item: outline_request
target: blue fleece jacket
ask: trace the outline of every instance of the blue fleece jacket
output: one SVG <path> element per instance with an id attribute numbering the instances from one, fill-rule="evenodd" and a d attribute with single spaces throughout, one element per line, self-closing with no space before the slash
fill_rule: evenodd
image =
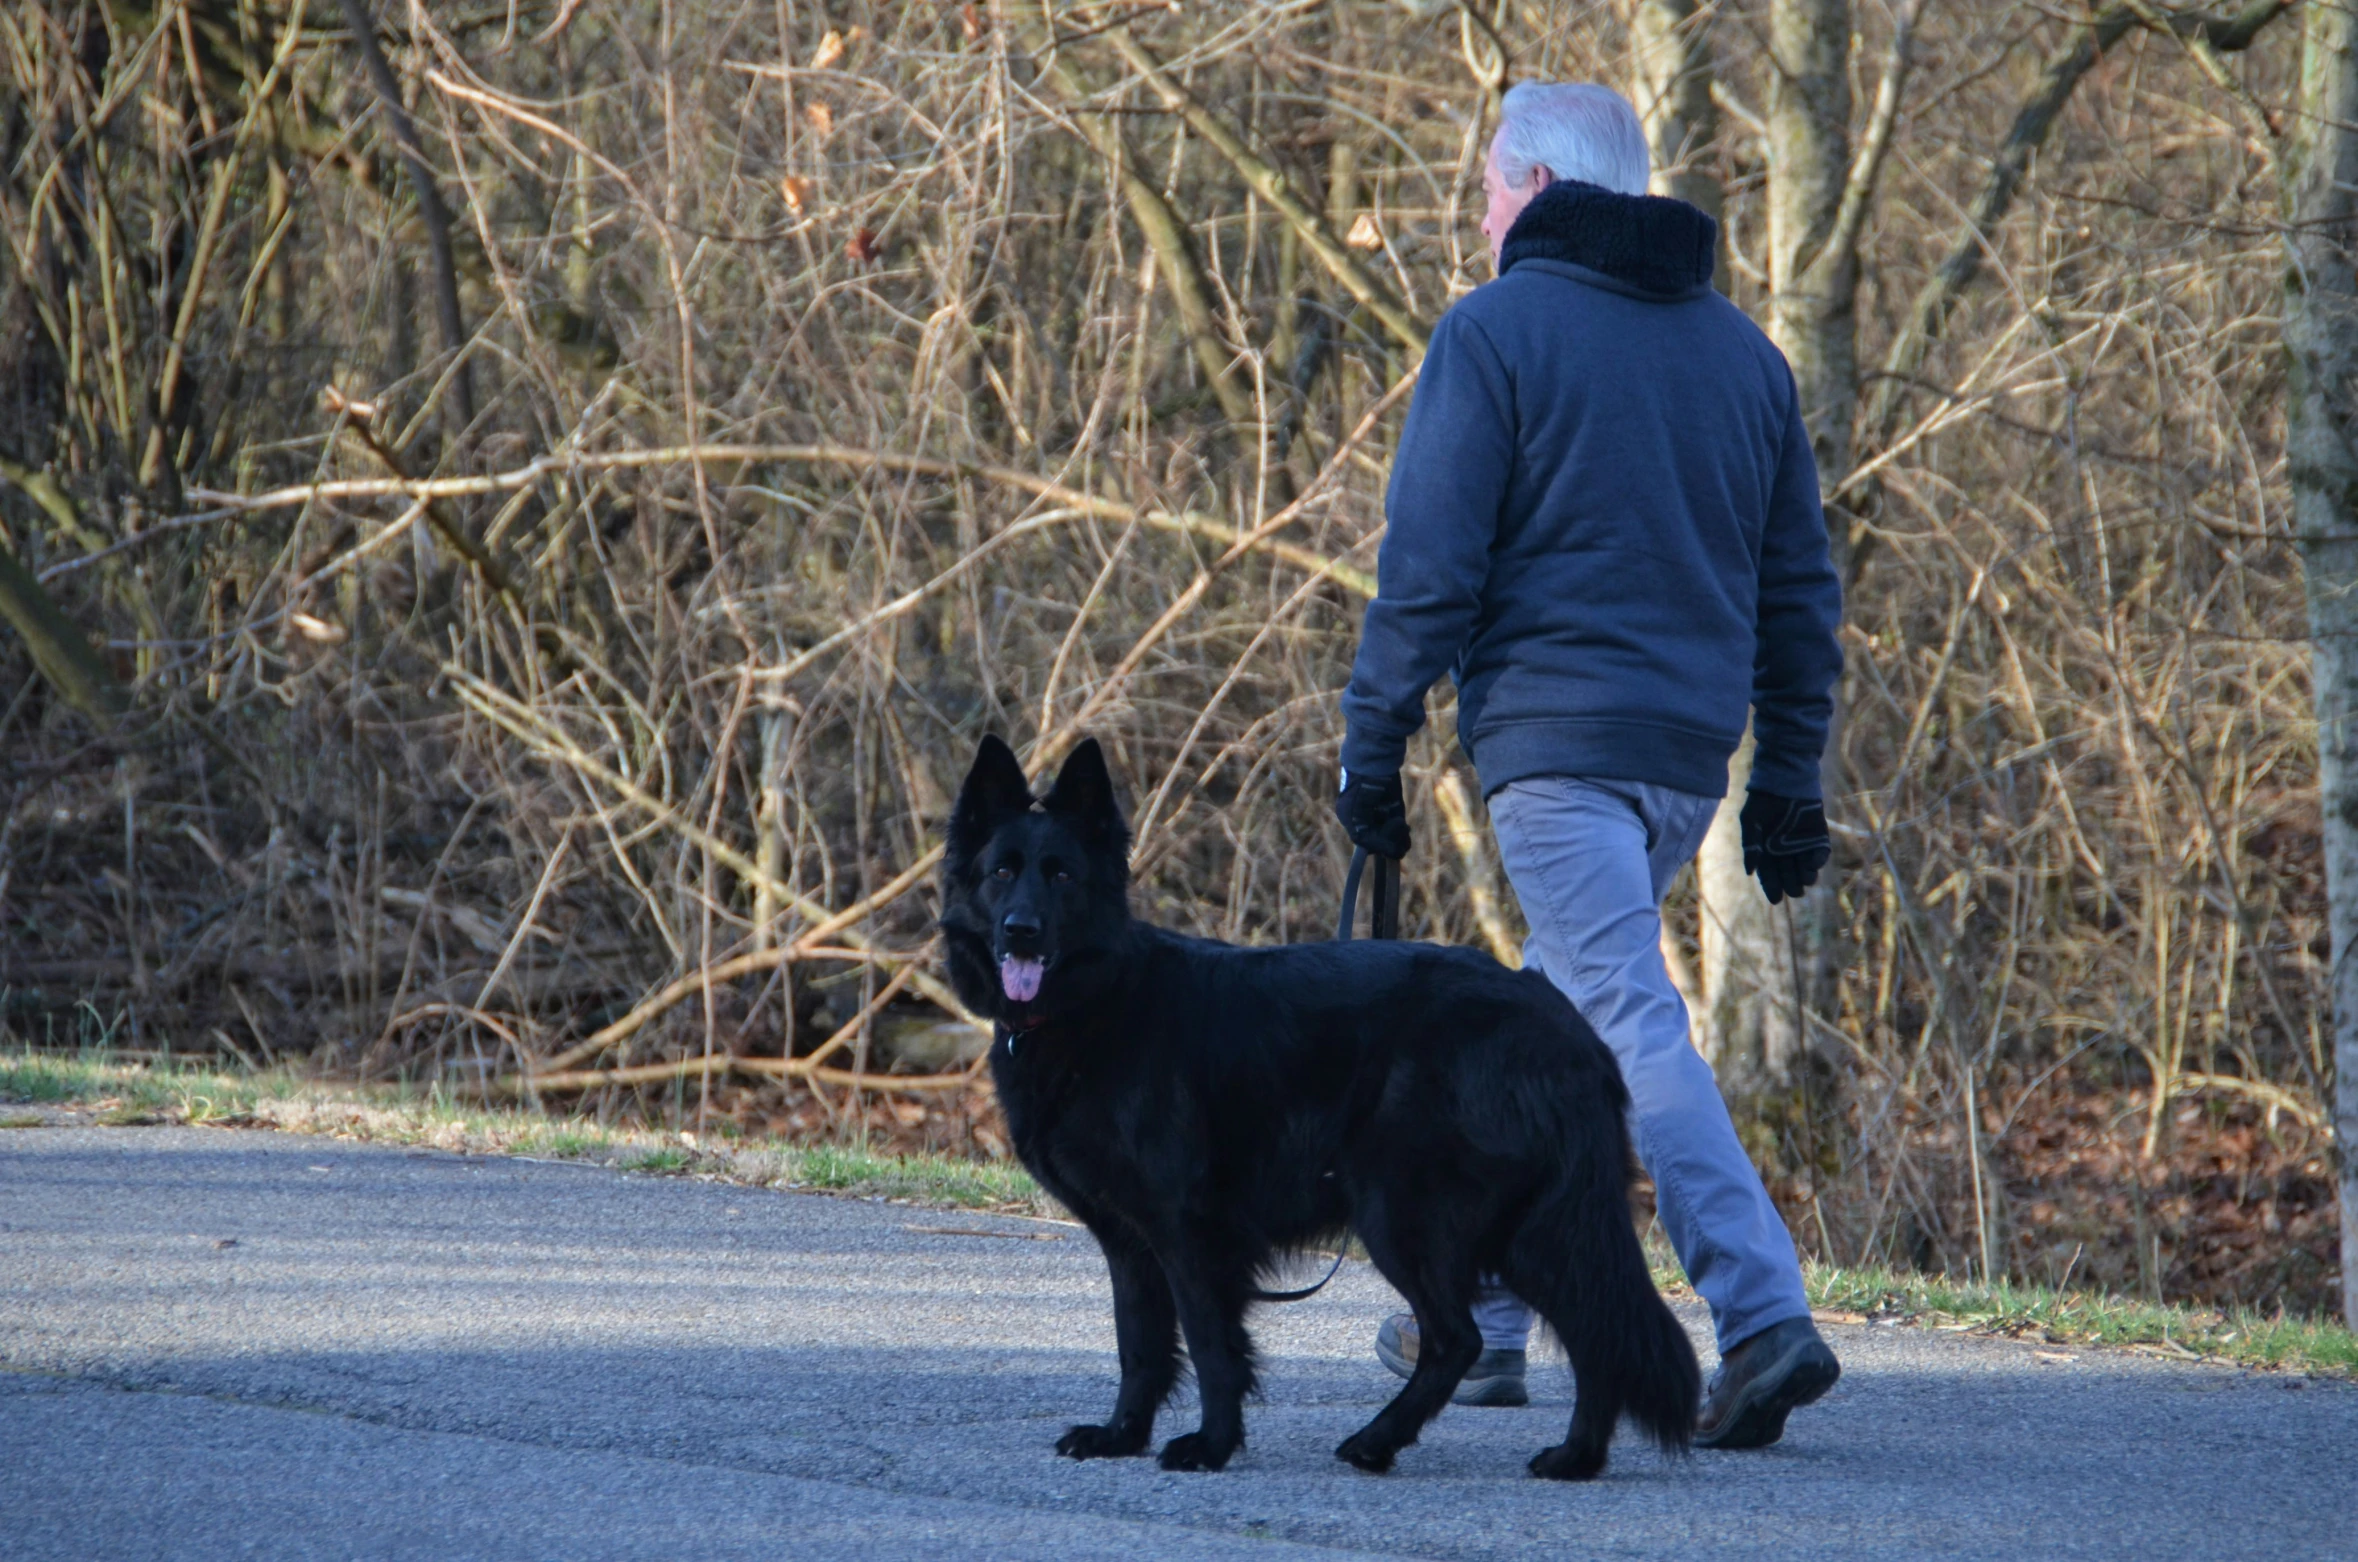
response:
<path id="1" fill-rule="evenodd" d="M 1757 740 L 1751 785 L 1764 792 L 1814 799 L 1839 670 L 1840 585 L 1831 566 L 1815 466 L 1789 366 L 1758 328 L 1710 286 L 1716 236 L 1710 217 L 1685 203 L 1561 181 L 1535 197 L 1507 236 L 1499 278 L 1464 297 L 1436 326 L 1392 469 L 1378 579 L 1347 694 L 1344 767 L 1355 776 L 1397 772 L 1431 686 L 1446 670 L 1458 686 L 1459 732 L 1487 795 L 1520 778 L 1551 774 L 1634 780 L 1719 797 L 1751 706 Z"/>

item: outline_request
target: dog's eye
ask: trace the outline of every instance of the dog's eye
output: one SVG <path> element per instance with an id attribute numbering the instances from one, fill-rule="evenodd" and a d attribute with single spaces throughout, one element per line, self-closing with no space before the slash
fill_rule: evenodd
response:
<path id="1" fill-rule="evenodd" d="M 1052 874 L 1052 881 L 1057 884 L 1070 884 L 1073 880 L 1073 875 L 1069 870 L 1059 869 Z"/>
<path id="2" fill-rule="evenodd" d="M 993 871 L 993 878 L 1001 882 L 1008 882 L 1014 880 L 1015 872 L 1011 866 L 1002 865 Z"/>

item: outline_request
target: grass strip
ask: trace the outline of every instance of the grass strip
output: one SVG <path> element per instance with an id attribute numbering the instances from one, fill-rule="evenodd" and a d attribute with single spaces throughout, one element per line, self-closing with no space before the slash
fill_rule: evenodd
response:
<path id="1" fill-rule="evenodd" d="M 646 1128 L 617 1128 L 517 1107 L 491 1108 L 457 1103 L 438 1092 L 320 1083 L 281 1073 L 230 1073 L 202 1067 L 126 1062 L 97 1056 L 0 1051 L 0 1104 L 68 1105 L 94 1112 L 101 1123 L 263 1127 L 356 1140 L 596 1164 L 645 1173 L 707 1176 L 740 1183 L 1053 1218 L 1063 1213 L 1017 1164 L 925 1156 L 885 1156 L 846 1146 L 798 1147 Z M 2146 1302 L 2093 1291 L 1978 1282 L 1812 1263 L 1804 1266 L 1812 1306 L 1842 1322 L 1909 1324 L 2022 1339 L 2051 1346 L 2124 1348 L 2164 1357 L 2358 1379 L 2358 1336 L 2332 1322 Z M 1672 1293 L 1686 1290 L 1678 1264 L 1656 1234 L 1648 1243 L 1656 1280 Z M 0 1126 L 29 1127 L 37 1118 L 0 1110 Z"/>
<path id="2" fill-rule="evenodd" d="M 2224 1309 L 2148 1302 L 2096 1290 L 2065 1290 L 2008 1282 L 1994 1284 L 1878 1268 L 1848 1267 L 1804 1260 L 1804 1282 L 1809 1301 L 1821 1322 L 1909 1325 L 2019 1339 L 2046 1346 L 2116 1348 L 2172 1359 L 2358 1380 L 2358 1336 L 2333 1321 L 2267 1316 L 2247 1308 Z M 1673 1296 L 1693 1295 L 1677 1259 L 1657 1228 L 1647 1234 L 1647 1253 L 1656 1284 Z"/>
<path id="3" fill-rule="evenodd" d="M 96 1056 L 0 1051 L 0 1103 L 68 1105 L 93 1112 L 100 1124 L 259 1127 L 363 1141 L 603 1165 L 644 1173 L 708 1176 L 756 1186 L 904 1200 L 923 1204 L 1053 1217 L 1062 1213 L 1018 1165 L 938 1157 L 882 1155 L 852 1147 L 802 1147 L 650 1128 L 613 1127 L 521 1107 L 486 1107 L 454 1101 L 439 1091 L 321 1083 L 278 1072 L 232 1073 L 201 1067 L 127 1062 Z"/>
<path id="4" fill-rule="evenodd" d="M 2334 1322 L 2290 1317 L 2270 1317 L 2246 1308 L 2214 1309 L 2157 1303 L 2088 1290 L 2062 1290 L 2026 1284 L 1963 1282 L 1932 1276 L 1814 1264 L 1804 1267 L 1813 1306 L 1868 1322 L 1888 1319 L 2059 1345 L 2122 1347 L 2181 1360 L 2206 1360 L 2348 1378 L 2358 1377 L 2358 1336 Z"/>

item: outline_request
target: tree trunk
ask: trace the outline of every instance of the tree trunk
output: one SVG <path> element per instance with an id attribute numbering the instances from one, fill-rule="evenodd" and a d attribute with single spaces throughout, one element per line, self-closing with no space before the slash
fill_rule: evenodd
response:
<path id="1" fill-rule="evenodd" d="M 1769 331 L 1792 365 L 1822 480 L 1837 480 L 1850 469 L 1857 388 L 1854 315 L 1857 278 L 1853 234 L 1843 232 L 1844 195 L 1851 181 L 1849 58 L 1852 32 L 1849 0 L 1776 0 L 1770 13 L 1771 89 L 1767 107 Z M 1700 1037 L 1741 1127 L 1762 1119 L 1795 1084 L 1805 1046 L 1804 1004 L 1819 995 L 1795 989 L 1797 975 L 1828 970 L 1835 912 L 1830 875 L 1790 912 L 1770 906 L 1743 868 L 1739 821 L 1752 756 L 1749 739 L 1731 762 L 1729 790 L 1698 857 L 1704 1019 Z M 1847 526 L 1830 516 L 1829 536 L 1839 570 L 1847 550 Z"/>
<path id="2" fill-rule="evenodd" d="M 2358 17 L 2347 3 L 2305 6 L 2298 106 L 2281 154 L 2287 259 L 2283 321 L 2287 363 L 2288 472 L 2306 580 L 2320 764 L 2319 784 L 2331 927 L 2330 1006 L 2335 1062 L 2335 1116 L 2341 1226 L 2342 1295 L 2345 1318 L 2358 1329 L 2358 1088 L 2358 849 L 2358 263 Z"/>
<path id="3" fill-rule="evenodd" d="M 1754 751 L 1749 733 L 1730 763 L 1730 793 L 1714 819 L 1697 859 L 1702 1010 L 1696 1026 L 1698 1044 L 1711 1063 L 1741 1131 L 1772 1114 L 1776 1097 L 1789 1090 L 1797 1075 L 1804 1040 L 1793 980 L 1796 965 L 1789 912 L 1771 907 L 1743 867 L 1739 813 Z"/>
<path id="4" fill-rule="evenodd" d="M 1724 194 L 1717 171 L 1705 164 L 1717 130 L 1717 112 L 1711 96 L 1713 77 L 1709 31 L 1712 9 L 1700 0 L 1625 0 L 1626 24 L 1630 32 L 1629 95 L 1645 127 L 1653 169 L 1652 192 L 1687 201 L 1719 219 L 1723 214 Z M 1714 281 L 1725 291 L 1727 272 L 1724 232 Z"/>
<path id="5" fill-rule="evenodd" d="M 1851 164 L 1849 57 L 1852 31 L 1849 0 L 1774 0 L 1769 37 L 1774 61 L 1767 107 L 1770 334 L 1792 365 L 1822 480 L 1838 481 L 1851 466 L 1857 389 L 1855 306 L 1858 276 L 1854 244 L 1837 231 Z M 1829 526 L 1840 568 L 1847 549 L 1846 527 Z"/>

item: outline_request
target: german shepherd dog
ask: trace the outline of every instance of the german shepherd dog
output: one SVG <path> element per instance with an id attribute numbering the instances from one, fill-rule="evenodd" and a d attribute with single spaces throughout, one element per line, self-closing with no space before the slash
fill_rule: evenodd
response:
<path id="1" fill-rule="evenodd" d="M 1611 1054 L 1550 982 L 1470 950 L 1385 940 L 1248 948 L 1181 936 L 1131 919 L 1128 904 L 1128 834 L 1099 745 L 1084 741 L 1037 800 L 1014 753 L 996 737 L 985 737 L 949 819 L 942 886 L 948 971 L 963 1002 L 996 1021 L 992 1072 L 1021 1162 L 1094 1234 L 1110 1267 L 1121 1379 L 1110 1419 L 1071 1428 L 1055 1446 L 1072 1459 L 1142 1454 L 1179 1372 L 1181 1333 L 1201 1391 L 1202 1425 L 1161 1449 L 1163 1469 L 1221 1470 L 1243 1442 L 1242 1403 L 1256 1381 L 1246 1312 L 1279 1257 L 1351 1231 L 1414 1310 L 1422 1342 L 1413 1376 L 1386 1407 L 1335 1451 L 1362 1471 L 1384 1472 L 1444 1405 L 1483 1347 L 1471 1310 L 1482 1275 L 1493 1274 L 1535 1307 L 1568 1350 L 1578 1395 L 1567 1438 L 1529 1461 L 1537 1476 L 1585 1480 L 1601 1472 L 1618 1419 L 1626 1412 L 1666 1451 L 1688 1447 L 1700 1396 L 1697 1357 L 1654 1287 L 1629 1214 L 1628 1096 Z"/>

